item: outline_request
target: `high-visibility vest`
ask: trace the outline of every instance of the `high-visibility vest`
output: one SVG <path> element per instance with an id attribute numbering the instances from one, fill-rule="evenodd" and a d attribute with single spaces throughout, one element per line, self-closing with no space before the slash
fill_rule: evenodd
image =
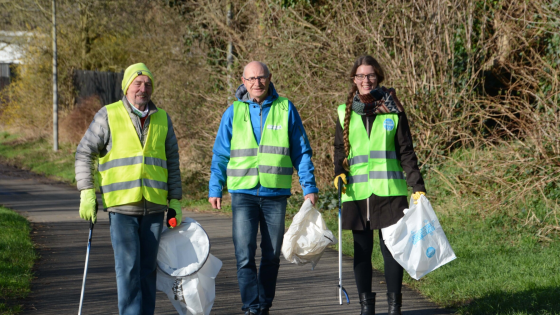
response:
<path id="1" fill-rule="evenodd" d="M 279 96 L 272 104 L 262 130 L 260 145 L 257 144 L 253 131 L 248 104 L 243 102 L 236 101 L 233 103 L 234 109 L 230 157 L 227 167 L 227 187 L 234 190 L 254 188 L 259 182 L 263 187 L 272 188 L 291 188 L 293 169 L 290 153 L 288 126 L 288 112 L 289 100 Z"/>
<path id="2" fill-rule="evenodd" d="M 397 158 L 394 139 L 399 121 L 398 115 L 393 113 L 376 115 L 369 138 L 361 116 L 352 111 L 349 129 L 349 140 L 351 147 L 348 158 L 348 162 L 350 169 L 349 175 L 347 179 L 346 192 L 342 197 L 343 202 L 347 201 L 362 200 L 367 198 L 374 194 L 378 196 L 407 196 L 407 186 L 403 170 L 400 162 Z M 338 107 L 339 119 L 344 129 L 344 123 L 346 104 Z"/>
<path id="3" fill-rule="evenodd" d="M 141 201 L 143 197 L 150 202 L 167 206 L 168 189 L 167 184 L 168 174 L 165 144 L 168 128 L 167 114 L 164 110 L 160 109 L 149 117 L 148 134 L 143 147 L 129 115 L 122 101 L 107 105 L 108 121 L 112 139 L 112 148 L 105 156 L 99 159 L 98 171 L 100 176 L 100 184 L 105 208 Z"/>

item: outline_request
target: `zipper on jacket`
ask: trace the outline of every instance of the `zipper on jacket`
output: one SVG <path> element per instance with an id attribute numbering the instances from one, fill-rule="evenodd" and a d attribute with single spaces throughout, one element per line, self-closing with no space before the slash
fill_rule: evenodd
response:
<path id="1" fill-rule="evenodd" d="M 150 114 L 148 112 L 148 116 L 144 122 L 144 124 L 143 126 L 139 116 L 136 116 L 137 120 L 138 118 L 138 122 L 140 129 L 140 140 L 142 148 L 144 148 L 145 142 L 144 144 L 145 139 L 144 132 L 149 123 L 150 118 Z M 144 208 L 143 215 L 146 216 L 147 214 L 147 201 L 145 197 L 143 197 L 144 201 Z M 142 179 L 142 186 L 144 185 L 144 181 Z M 142 158 L 145 159 L 145 157 Z"/>
<path id="2" fill-rule="evenodd" d="M 369 223 L 370 219 L 370 197 L 372 196 L 368 196 L 367 199 L 367 203 L 366 201 L 367 207 L 367 220 Z M 366 131 L 367 129 L 368 141 L 370 137 L 369 126 L 369 116 L 366 116 Z M 368 177 L 368 186 L 369 184 L 369 175 Z M 369 151 L 368 154 L 369 156 Z"/>
<path id="3" fill-rule="evenodd" d="M 259 117 L 260 115 L 260 123 L 261 131 L 260 129 L 261 141 L 262 139 L 263 129 L 262 114 L 263 108 L 261 104 L 259 104 L 260 110 Z M 259 144 L 260 146 L 260 141 Z"/>
<path id="4" fill-rule="evenodd" d="M 260 129 L 261 127 L 260 134 L 261 138 L 258 145 L 260 146 L 260 141 L 262 141 L 263 130 L 262 113 L 263 109 L 262 104 L 259 104 L 260 112 L 259 114 L 260 118 Z M 259 196 L 260 187 L 260 183 L 259 186 L 257 189 L 257 196 Z M 257 168 L 258 170 L 258 166 L 257 164 Z"/>

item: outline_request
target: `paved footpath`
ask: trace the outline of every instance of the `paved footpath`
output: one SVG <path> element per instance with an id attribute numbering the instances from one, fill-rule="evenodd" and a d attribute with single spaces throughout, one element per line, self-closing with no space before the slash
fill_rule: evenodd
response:
<path id="1" fill-rule="evenodd" d="M 78 217 L 79 194 L 74 187 L 54 182 L 28 172 L 0 165 L 0 205 L 13 209 L 25 216 L 33 223 L 32 236 L 41 257 L 35 267 L 35 278 L 32 284 L 32 292 L 26 300 L 24 314 L 39 314 L 43 315 L 76 314 L 78 310 L 87 243 L 89 224 Z M 315 270 L 311 271 L 309 266 L 297 266 L 289 263 L 282 258 L 275 301 L 271 310 L 272 315 L 287 314 L 293 315 L 322 314 L 359 314 L 359 303 L 352 270 L 352 257 L 343 257 L 343 280 L 351 298 L 351 305 L 338 305 L 337 289 L 338 273 L 338 257 L 335 251 L 327 250 Z M 98 222 L 94 228 L 86 290 L 82 314 L 118 314 L 113 254 L 110 240 L 108 218 L 105 212 L 99 211 Z M 231 217 L 224 215 L 183 211 L 183 216 L 193 218 L 201 223 L 210 237 L 213 255 L 222 260 L 223 266 L 216 279 L 216 299 L 211 314 L 242 314 L 240 298 L 236 277 L 236 267 L 231 232 Z M 416 292 L 405 287 L 403 291 L 403 315 L 451 314 L 447 311 L 429 302 Z M 376 314 L 387 314 L 387 305 L 385 297 L 386 288 L 382 274 L 374 270 L 373 287 L 377 295 Z M 156 314 L 177 314 L 164 293 L 157 292 Z"/>

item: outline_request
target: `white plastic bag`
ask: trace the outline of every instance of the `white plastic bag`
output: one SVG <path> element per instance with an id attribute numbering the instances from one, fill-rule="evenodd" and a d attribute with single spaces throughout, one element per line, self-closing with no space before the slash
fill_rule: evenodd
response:
<path id="1" fill-rule="evenodd" d="M 217 258 L 210 254 L 205 264 L 198 272 L 193 275 L 182 278 L 172 277 L 163 273 L 159 268 L 157 272 L 157 289 L 166 293 L 169 299 L 179 314 L 184 315 L 195 315 L 210 314 L 211 309 L 215 298 L 215 278 L 223 263 Z M 179 281 L 181 291 L 178 292 L 179 300 L 175 300 L 175 293 L 173 289 L 176 281 Z"/>
<path id="2" fill-rule="evenodd" d="M 292 223 L 284 236 L 283 240 L 282 253 L 286 260 L 301 266 L 310 262 L 314 270 L 326 247 L 332 244 L 336 244 L 337 241 L 332 232 L 328 230 L 320 212 L 314 208 L 309 199 L 307 198 L 299 211 L 294 217 Z"/>
<path id="3" fill-rule="evenodd" d="M 410 205 L 410 209 L 404 209 L 404 217 L 400 219 L 397 223 L 382 230 L 383 240 L 397 262 L 409 273 L 412 278 L 418 280 L 430 272 L 455 259 L 456 257 L 449 243 L 441 226 L 429 201 L 425 196 L 421 196 L 416 205 L 411 198 Z"/>
<path id="4" fill-rule="evenodd" d="M 185 218 L 180 226 L 173 229 L 165 229 L 161 236 L 157 261 L 157 277 L 156 288 L 166 294 L 180 315 L 209 315 L 215 298 L 215 279 L 223 263 L 210 253 L 210 242 L 208 236 L 200 224 L 191 218 Z"/>

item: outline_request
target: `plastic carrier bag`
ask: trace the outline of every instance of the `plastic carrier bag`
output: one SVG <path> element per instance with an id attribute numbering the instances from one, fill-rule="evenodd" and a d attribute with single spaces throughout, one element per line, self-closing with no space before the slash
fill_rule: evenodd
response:
<path id="1" fill-rule="evenodd" d="M 382 229 L 383 240 L 397 262 L 409 273 L 412 278 L 418 280 L 430 272 L 457 258 L 448 241 L 442 228 L 430 203 L 425 196 L 421 196 L 415 205 L 412 198 L 410 202 L 410 209 L 404 209 L 404 217 L 399 220 L 396 224 Z"/>
<path id="2" fill-rule="evenodd" d="M 337 242 L 332 232 L 328 230 L 320 212 L 314 207 L 308 198 L 303 204 L 300 210 L 294 217 L 292 223 L 283 238 L 282 253 L 286 260 L 301 266 L 310 262 L 314 270 L 326 247 Z"/>
<path id="3" fill-rule="evenodd" d="M 210 253 L 210 242 L 208 236 L 200 224 L 191 218 L 185 218 L 179 226 L 172 229 L 164 229 L 161 236 L 157 260 L 157 277 L 156 288 L 166 294 L 180 315 L 209 315 L 215 298 L 215 279 L 223 263 Z"/>

